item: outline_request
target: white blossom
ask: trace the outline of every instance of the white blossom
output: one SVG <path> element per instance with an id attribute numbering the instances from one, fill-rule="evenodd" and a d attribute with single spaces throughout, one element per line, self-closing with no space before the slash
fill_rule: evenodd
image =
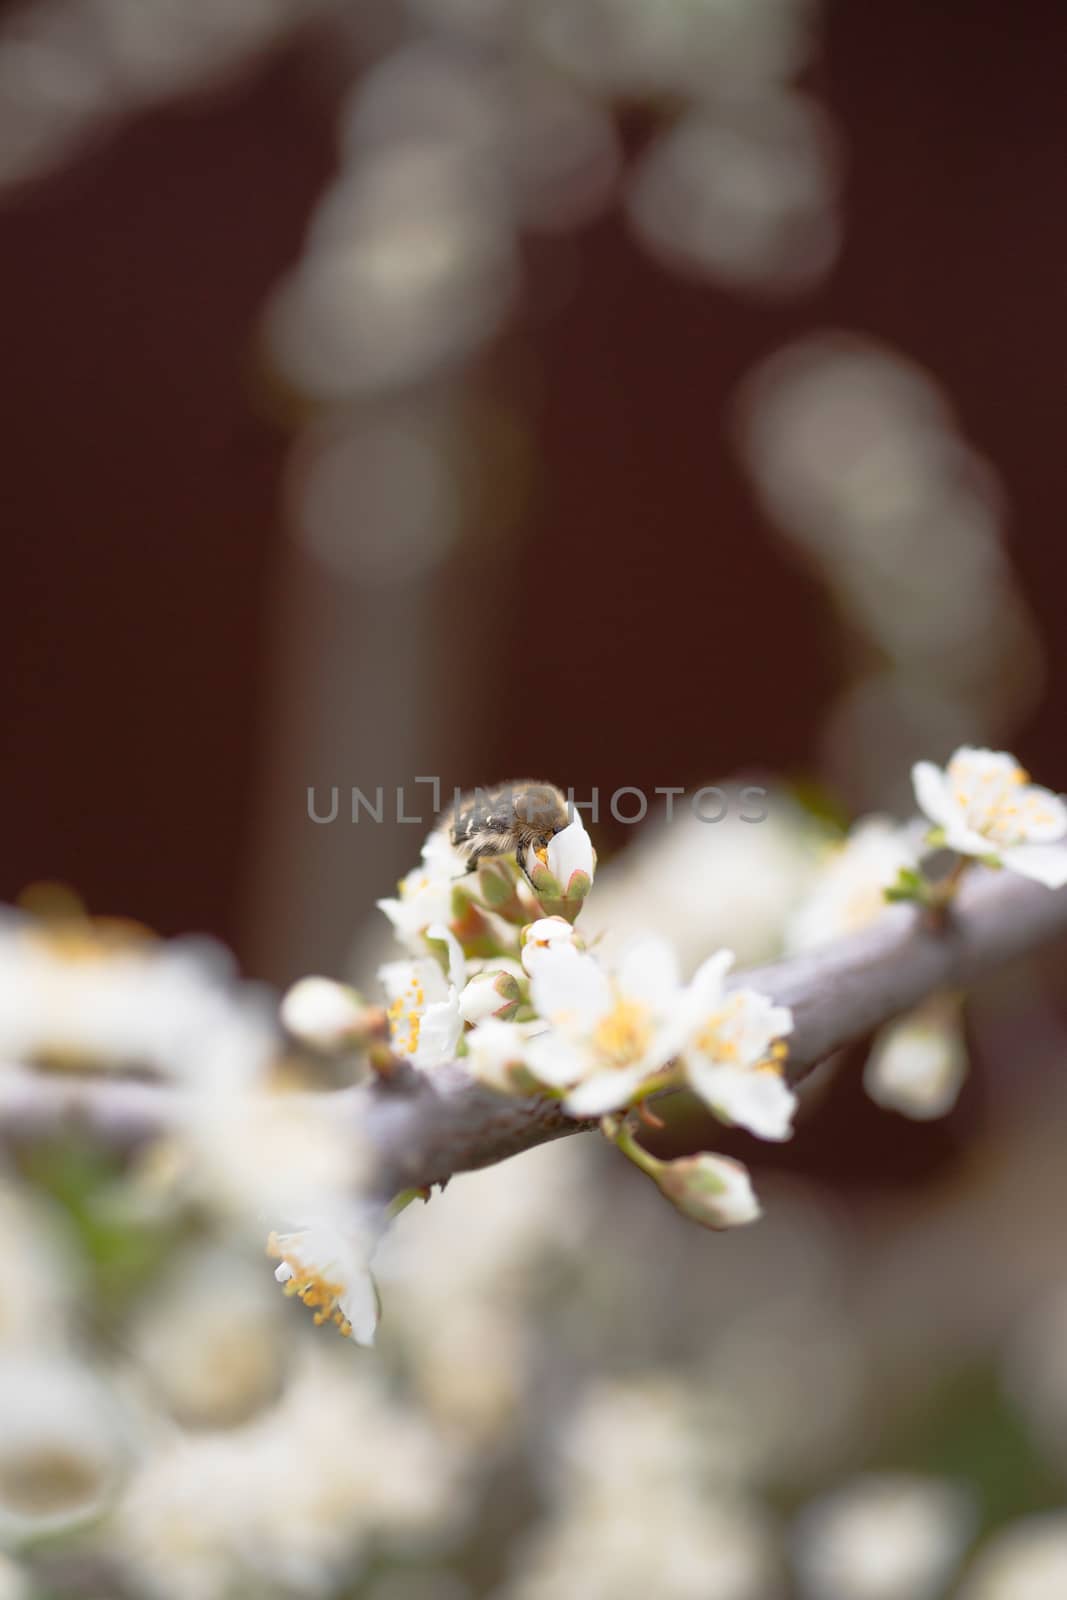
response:
<path id="1" fill-rule="evenodd" d="M 556 1515 L 525 1542 L 516 1576 L 498 1600 L 556 1600 L 560 1596 L 581 1596 L 581 1600 L 612 1600 L 647 1595 L 665 1600 L 780 1600 L 783 1592 L 775 1531 L 766 1514 L 746 1497 L 702 1482 L 707 1458 L 690 1388 L 672 1378 L 651 1374 L 643 1379 L 590 1385 L 566 1427 L 552 1475 L 557 1504 Z"/>
<path id="2" fill-rule="evenodd" d="M 960 1591 L 959 1600 L 1051 1600 L 1067 1593 L 1067 1512 L 1059 1511 L 1024 1518 L 1012 1523 L 995 1535 L 980 1551 Z"/>
<path id="3" fill-rule="evenodd" d="M 138 1384 L 179 1423 L 192 1427 L 232 1427 L 250 1419 L 277 1397 L 286 1367 L 288 1322 L 284 1303 L 259 1261 L 244 1252 L 200 1242 L 169 1263 L 166 1275 L 140 1303 L 124 1331 L 124 1341 L 135 1364 Z"/>
<path id="4" fill-rule="evenodd" d="M 901 825 L 881 816 L 871 816 L 857 823 L 845 841 L 830 853 L 822 870 L 789 920 L 786 933 L 786 946 L 793 951 L 806 950 L 865 928 L 887 908 L 884 891 L 893 885 L 902 869 L 916 869 L 920 857 L 921 839 L 915 825 Z"/>
<path id="5" fill-rule="evenodd" d="M 1067 808 L 1061 798 L 1046 789 L 1030 784 L 1026 771 L 1007 753 L 961 746 L 943 771 L 931 762 L 918 762 L 913 769 L 914 794 L 922 811 L 943 834 L 946 847 L 962 855 L 992 860 L 1009 869 L 1054 889 L 1067 884 Z"/>
<path id="6" fill-rule="evenodd" d="M 30 1600 L 31 1593 L 29 1575 L 12 1559 L 0 1553 L 0 1600 Z"/>
<path id="7" fill-rule="evenodd" d="M 941 1595 L 972 1534 L 975 1513 L 968 1494 L 956 1485 L 944 1481 L 889 1474 L 858 1478 L 806 1507 L 795 1524 L 793 1546 L 803 1600 L 931 1600 Z"/>
<path id="8" fill-rule="evenodd" d="M 731 947 L 746 966 L 779 955 L 786 922 L 817 876 L 825 854 L 826 830 L 782 791 L 770 789 L 761 802 L 767 816 L 760 822 L 742 820 L 743 803 L 738 796 L 720 823 L 704 823 L 684 796 L 675 797 L 671 817 L 651 812 L 647 822 L 632 831 L 633 841 L 598 873 L 596 889 L 582 910 L 582 928 L 588 943 L 612 959 L 632 938 L 652 933 L 669 939 L 679 954 L 683 975 L 689 976 L 711 950 Z"/>
<path id="9" fill-rule="evenodd" d="M 463 1026 L 460 998 L 466 981 L 466 964 L 459 943 L 444 924 L 432 924 L 426 930 L 426 938 L 446 945 L 448 964 L 447 976 L 433 955 L 387 963 L 379 969 L 379 977 L 386 991 L 391 1044 L 396 1054 L 409 1058 L 415 1067 L 426 1070 L 454 1058 Z"/>
<path id="10" fill-rule="evenodd" d="M 283 1025 L 293 1037 L 315 1048 L 329 1051 L 343 1048 L 360 1037 L 366 1026 L 367 1007 L 354 989 L 325 977 L 309 976 L 300 980 L 290 987 L 281 1001 L 280 1015 Z"/>
<path id="11" fill-rule="evenodd" d="M 271 1235 L 267 1252 L 281 1262 L 274 1272 L 277 1281 L 314 1311 L 316 1324 L 332 1321 L 341 1333 L 361 1346 L 373 1346 L 381 1309 L 370 1265 L 374 1237 L 356 1212 L 343 1222 L 336 1218 L 313 1219 L 294 1231 Z"/>
<path id="12" fill-rule="evenodd" d="M 681 985 L 674 953 L 665 942 L 652 937 L 632 946 L 611 975 L 590 955 L 565 945 L 544 951 L 531 977 L 531 996 L 536 1012 L 549 1025 L 528 1039 L 525 1051 L 526 1064 L 541 1082 L 566 1091 L 565 1109 L 575 1116 L 598 1116 L 627 1105 L 645 1082 L 669 1062 L 680 1041 L 683 1022 Z"/>
<path id="13" fill-rule="evenodd" d="M 0 1359 L 0 1545 L 73 1528 L 96 1517 L 113 1497 L 121 1476 L 127 1448 L 116 1421 L 114 1400 L 86 1366 L 59 1356 L 51 1357 L 26 1353 Z"/>
<path id="14" fill-rule="evenodd" d="M 455 1454 L 419 1419 L 391 1399 L 373 1364 L 340 1362 L 319 1344 L 298 1365 L 278 1404 L 243 1427 L 163 1436 L 122 1498 L 115 1521 L 115 1545 L 133 1593 L 151 1600 L 230 1600 L 233 1595 L 291 1595 L 302 1600 L 325 1600 L 352 1588 L 373 1545 L 379 1550 L 457 1520 L 464 1506 Z"/>
<path id="15" fill-rule="evenodd" d="M 725 990 L 725 976 L 733 962 L 733 952 L 721 951 L 707 959 L 694 976 L 686 998 L 686 1024 L 682 1058 L 689 1085 L 722 1121 L 740 1126 L 762 1138 L 779 1141 L 790 1138 L 797 1099 L 783 1077 L 784 1038 L 793 1028 L 791 1012 L 753 989 Z"/>
<path id="16" fill-rule="evenodd" d="M 536 1081 L 526 1063 L 527 1048 L 532 1026 L 491 1017 L 482 1021 L 468 1033 L 466 1040 L 467 1052 L 465 1063 L 472 1076 L 488 1086 L 502 1092 L 525 1093 L 536 1087 Z"/>
<path id="17" fill-rule="evenodd" d="M 422 847 L 420 864 L 401 881 L 396 897 L 380 899 L 377 904 L 389 920 L 400 943 L 414 956 L 426 955 L 426 937 L 431 925 L 451 922 L 453 891 L 457 881 L 465 875 L 468 863 L 452 845 L 444 831 L 439 829 L 430 834 Z"/>
<path id="18" fill-rule="evenodd" d="M 527 974 L 532 974 L 540 957 L 545 951 L 574 946 L 576 935 L 573 925 L 561 916 L 550 916 L 537 919 L 524 930 L 521 958 L 523 968 Z"/>
<path id="19" fill-rule="evenodd" d="M 208 940 L 158 940 L 136 926 L 73 915 L 52 921 L 4 913 L 0 922 L 0 1055 L 22 1062 L 42 1061 L 69 1069 L 92 1067 L 145 1072 L 194 1087 L 227 1083 L 236 1088 L 264 1081 L 278 1051 L 273 1001 L 265 989 L 237 981 L 230 954 Z"/>
<path id="20" fill-rule="evenodd" d="M 871 1049 L 864 1072 L 864 1087 L 875 1103 L 918 1121 L 931 1120 L 945 1115 L 954 1107 L 968 1072 L 968 1059 L 957 1006 L 936 995 L 932 1000 L 879 1032 Z"/>

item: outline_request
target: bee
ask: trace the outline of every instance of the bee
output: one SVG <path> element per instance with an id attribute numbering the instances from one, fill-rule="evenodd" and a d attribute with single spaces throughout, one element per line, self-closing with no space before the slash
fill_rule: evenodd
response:
<path id="1" fill-rule="evenodd" d="M 514 854 L 523 870 L 527 872 L 529 852 L 544 849 L 552 837 L 566 827 L 571 820 L 568 801 L 559 789 L 548 783 L 527 779 L 511 781 L 488 789 L 478 788 L 460 797 L 444 824 L 451 843 L 466 860 L 468 872 L 475 870 L 479 862 L 488 858 Z"/>

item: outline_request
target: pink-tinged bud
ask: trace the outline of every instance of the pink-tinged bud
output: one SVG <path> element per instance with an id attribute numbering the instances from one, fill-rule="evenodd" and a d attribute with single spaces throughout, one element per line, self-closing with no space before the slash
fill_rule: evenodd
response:
<path id="1" fill-rule="evenodd" d="M 460 997 L 460 1011 L 465 1023 L 480 1024 L 491 1017 L 508 1022 L 514 1017 L 521 999 L 521 992 L 518 980 L 509 972 L 501 970 L 478 973 L 467 983 Z"/>
<path id="2" fill-rule="evenodd" d="M 718 1231 L 751 1223 L 760 1217 L 761 1209 L 746 1168 L 739 1162 L 705 1152 L 664 1163 L 653 1175 L 662 1192 L 679 1211 L 702 1226 Z"/>
<path id="3" fill-rule="evenodd" d="M 550 872 L 562 886 L 565 898 L 583 898 L 587 894 L 595 873 L 596 857 L 590 837 L 580 816 L 576 814 L 573 821 L 549 840 L 546 852 L 546 863 Z"/>

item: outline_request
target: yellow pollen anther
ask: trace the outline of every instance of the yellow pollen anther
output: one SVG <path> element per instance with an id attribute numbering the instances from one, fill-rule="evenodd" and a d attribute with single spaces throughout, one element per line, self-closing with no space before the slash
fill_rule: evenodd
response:
<path id="1" fill-rule="evenodd" d="M 611 1010 L 595 1026 L 592 1041 L 595 1049 L 610 1060 L 613 1065 L 628 1065 L 644 1053 L 651 1042 L 651 1028 L 648 1007 L 635 1002 L 620 998 Z"/>
<path id="2" fill-rule="evenodd" d="M 314 1268 L 303 1264 L 294 1254 L 285 1252 L 276 1234 L 271 1232 L 267 1245 L 267 1255 L 284 1261 L 292 1275 L 283 1285 L 283 1292 L 288 1296 L 297 1296 L 304 1305 L 315 1312 L 314 1321 L 317 1326 L 331 1321 L 343 1336 L 351 1337 L 352 1325 L 340 1306 L 340 1300 L 344 1290 L 344 1285 L 329 1281 Z"/>

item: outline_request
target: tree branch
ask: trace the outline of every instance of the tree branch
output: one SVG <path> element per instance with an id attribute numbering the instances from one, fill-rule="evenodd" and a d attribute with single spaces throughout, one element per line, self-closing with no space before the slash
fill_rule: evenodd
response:
<path id="1" fill-rule="evenodd" d="M 1067 932 L 1067 890 L 1054 892 L 1009 874 L 978 870 L 968 875 L 942 927 L 913 906 L 890 906 L 868 929 L 804 955 L 736 973 L 732 986 L 753 986 L 792 1009 L 795 1022 L 788 1062 L 790 1081 L 797 1084 L 824 1058 L 901 1014 L 940 988 L 966 988 L 985 974 Z M 445 1182 L 452 1174 L 488 1166 L 546 1141 L 595 1125 L 565 1116 L 556 1101 L 505 1097 L 475 1083 L 459 1061 L 425 1074 L 403 1066 L 394 1076 L 335 1093 L 332 1107 L 359 1128 L 376 1152 L 382 1193 Z M 182 1101 L 179 1091 L 111 1078 L 51 1077 L 16 1067 L 0 1069 L 0 1133 L 18 1142 L 62 1126 L 79 1126 L 108 1144 L 125 1149 L 173 1126 Z"/>

